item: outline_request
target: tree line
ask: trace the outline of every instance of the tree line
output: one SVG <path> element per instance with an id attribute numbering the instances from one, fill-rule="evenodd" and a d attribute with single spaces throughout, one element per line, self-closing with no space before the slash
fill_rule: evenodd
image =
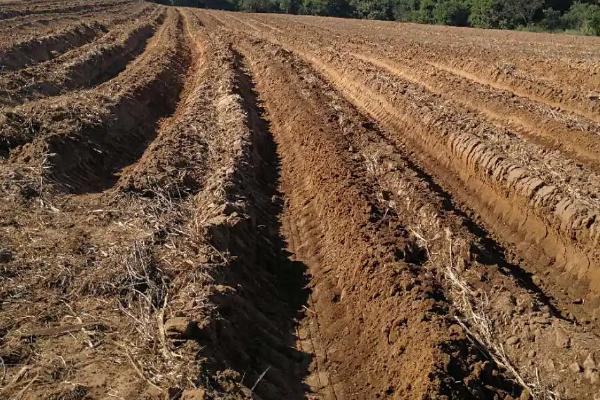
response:
<path id="1" fill-rule="evenodd" d="M 155 0 L 159 3 L 185 6 L 264 13 L 283 13 L 396 21 L 503 29 L 520 29 L 546 31 L 564 31 L 595 35 L 600 35 L 600 0 Z"/>

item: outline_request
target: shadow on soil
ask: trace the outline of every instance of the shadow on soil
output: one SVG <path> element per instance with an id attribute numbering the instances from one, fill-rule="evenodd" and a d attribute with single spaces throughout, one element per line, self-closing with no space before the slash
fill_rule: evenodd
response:
<path id="1" fill-rule="evenodd" d="M 237 92 L 243 100 L 252 136 L 252 146 L 249 150 L 250 165 L 243 165 L 237 169 L 236 184 L 240 186 L 239 197 L 230 199 L 234 203 L 241 200 L 249 204 L 250 217 L 235 225 L 223 239 L 223 249 L 235 258 L 233 262 L 220 283 L 235 289 L 235 293 L 225 293 L 212 298 L 218 308 L 221 316 L 217 328 L 216 349 L 207 349 L 212 358 L 219 362 L 217 369 L 230 368 L 241 374 L 241 383 L 260 399 L 304 399 L 309 390 L 304 382 L 311 360 L 311 355 L 296 350 L 295 328 L 305 308 L 309 294 L 306 275 L 307 265 L 291 260 L 281 233 L 280 215 L 284 206 L 278 191 L 280 162 L 277 155 L 276 146 L 270 134 L 268 122 L 263 119 L 262 112 L 251 78 L 245 71 L 242 56 L 235 52 Z M 213 385 L 223 385 L 213 380 Z"/>
<path id="2" fill-rule="evenodd" d="M 505 252 L 501 245 L 484 229 L 474 221 L 471 215 L 463 210 L 460 206 L 456 204 L 451 195 L 437 183 L 433 177 L 407 157 L 402 157 L 409 167 L 423 180 L 427 182 L 429 186 L 439 197 L 442 203 L 444 211 L 456 214 L 461 218 L 469 232 L 478 237 L 481 241 L 481 247 L 472 249 L 477 256 L 480 263 L 488 265 L 497 265 L 500 272 L 506 276 L 512 277 L 523 287 L 535 295 L 538 301 L 549 308 L 553 316 L 561 319 L 568 320 L 553 303 L 553 299 L 549 296 L 537 285 L 533 282 L 532 273 L 526 271 L 516 264 L 510 262 L 505 256 Z M 388 140 L 384 134 L 378 130 L 371 127 L 381 139 L 398 150 L 398 154 L 403 154 L 404 151 Z"/>
<path id="3" fill-rule="evenodd" d="M 191 65 L 191 54 L 181 46 L 157 76 L 142 85 L 133 85 L 135 89 L 116 102 L 107 99 L 105 95 L 93 97 L 84 93 L 80 100 L 85 107 L 81 113 L 89 109 L 97 113 L 96 120 L 82 120 L 78 117 L 72 118 L 73 111 L 70 106 L 60 112 L 64 115 L 53 116 L 67 120 L 71 134 L 49 135 L 46 141 L 49 153 L 53 154 L 48 172 L 53 180 L 60 185 L 68 192 L 75 194 L 97 193 L 113 187 L 117 183 L 122 169 L 138 161 L 158 134 L 162 119 L 167 118 L 175 112 L 184 86 L 184 77 Z M 177 20 L 178 31 L 182 30 L 182 20 Z M 4 150 L 0 142 L 0 154 Z M 143 51 L 146 47 L 135 51 Z"/>

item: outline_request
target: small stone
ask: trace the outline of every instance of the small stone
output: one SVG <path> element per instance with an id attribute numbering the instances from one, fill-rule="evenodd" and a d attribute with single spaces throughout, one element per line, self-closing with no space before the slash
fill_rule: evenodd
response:
<path id="1" fill-rule="evenodd" d="M 535 357 L 536 355 L 536 351 L 534 350 L 530 350 L 527 355 L 529 359 L 531 359 Z"/>
<path id="2" fill-rule="evenodd" d="M 549 316 L 550 311 L 550 307 L 547 305 L 543 305 L 539 307 L 540 311 L 547 315 L 545 315 L 546 320 L 546 324 L 548 323 L 547 320 Z"/>
<path id="3" fill-rule="evenodd" d="M 496 301 L 496 307 L 502 312 L 507 315 L 511 315 L 514 310 L 516 305 L 516 301 L 515 297 L 511 294 L 506 294 L 508 295 L 499 296 L 497 300 Z"/>
<path id="4" fill-rule="evenodd" d="M 187 389 L 189 390 L 184 390 L 180 398 L 182 400 L 205 400 L 206 398 L 206 393 L 204 389 Z"/>
<path id="5" fill-rule="evenodd" d="M 570 363 L 569 368 L 570 370 L 575 373 L 579 373 L 583 370 L 582 369 L 578 362 L 575 362 L 571 364 Z"/>
<path id="6" fill-rule="evenodd" d="M 577 298 L 572 301 L 574 305 L 575 304 L 583 304 L 584 302 L 585 301 L 581 298 Z"/>

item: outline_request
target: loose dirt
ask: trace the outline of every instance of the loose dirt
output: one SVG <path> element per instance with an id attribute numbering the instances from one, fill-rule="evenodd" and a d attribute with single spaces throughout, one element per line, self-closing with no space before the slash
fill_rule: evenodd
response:
<path id="1" fill-rule="evenodd" d="M 313 17 L 229 13 L 117 0 L 69 3 L 46 1 L 1 3 L 0 32 L 11 32 L 0 48 L 0 241 L 0 398 L 19 399 L 469 399 L 594 399 L 600 395 L 600 197 L 600 40 L 596 38 L 493 31 Z"/>

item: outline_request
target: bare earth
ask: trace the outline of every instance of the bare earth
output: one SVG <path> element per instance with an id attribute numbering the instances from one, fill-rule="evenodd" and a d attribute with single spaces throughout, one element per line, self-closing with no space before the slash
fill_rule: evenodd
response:
<path id="1" fill-rule="evenodd" d="M 600 399 L 600 38 L 484 30 L 328 18 L 219 12 L 120 0 L 0 2 L 0 399 L 324 399 Z"/>

